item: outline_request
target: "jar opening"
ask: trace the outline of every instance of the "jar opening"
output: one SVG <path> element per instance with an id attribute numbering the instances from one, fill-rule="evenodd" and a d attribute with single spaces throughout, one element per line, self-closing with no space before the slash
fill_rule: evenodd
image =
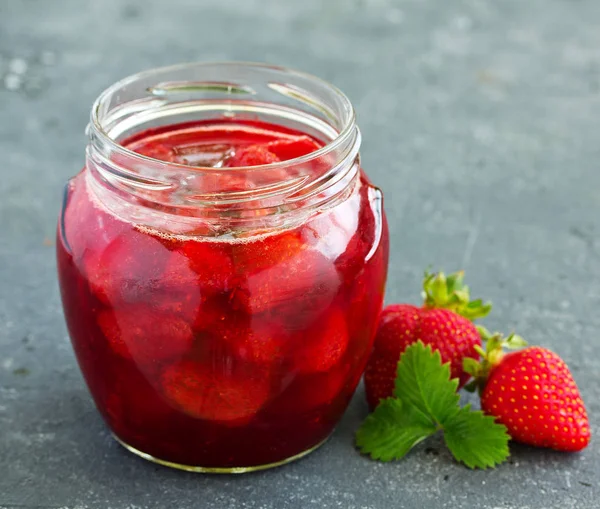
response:
<path id="1" fill-rule="evenodd" d="M 138 205 L 176 216 L 215 218 L 231 217 L 231 222 L 260 221 L 265 224 L 284 221 L 283 214 L 299 209 L 308 210 L 326 206 L 344 193 L 358 173 L 358 153 L 361 139 L 352 105 L 347 97 L 335 87 L 316 77 L 280 67 L 248 63 L 207 63 L 203 64 L 185 64 L 142 72 L 119 81 L 101 94 L 94 104 L 88 129 L 87 167 L 96 186 Z M 167 161 L 141 154 L 124 146 L 124 141 L 145 131 L 194 122 L 215 121 L 220 119 L 230 123 L 256 121 L 302 133 L 320 141 L 320 148 L 300 156 L 274 163 L 234 167 L 225 167 Z M 230 186 L 234 181 L 242 184 Z"/>
<path id="2" fill-rule="evenodd" d="M 181 64 L 141 72 L 122 79 L 101 93 L 92 107 L 89 135 L 98 138 L 114 152 L 121 152 L 134 159 L 149 162 L 165 162 L 131 151 L 120 143 L 124 134 L 151 123 L 156 126 L 156 120 L 177 116 L 188 118 L 195 113 L 200 116 L 208 111 L 219 112 L 231 120 L 236 114 L 264 115 L 268 109 L 277 108 L 281 120 L 290 121 L 291 117 L 301 115 L 295 121 L 304 123 L 312 132 L 324 135 L 323 146 L 313 152 L 297 158 L 268 164 L 245 166 L 246 170 L 280 169 L 318 159 L 332 152 L 354 135 L 356 127 L 354 110 L 350 101 L 342 91 L 316 76 L 287 68 L 257 63 L 239 62 Z M 210 166 L 189 165 L 171 162 L 169 166 L 194 172 L 215 170 Z M 275 100 L 279 100 L 282 104 L 256 99 L 264 95 L 265 86 Z M 258 78 L 265 81 L 261 85 L 246 84 L 241 80 Z M 231 78 L 226 81 L 215 81 L 210 78 L 220 73 Z M 159 118 L 148 119 L 153 109 Z M 208 79 L 200 79 L 204 73 Z"/>

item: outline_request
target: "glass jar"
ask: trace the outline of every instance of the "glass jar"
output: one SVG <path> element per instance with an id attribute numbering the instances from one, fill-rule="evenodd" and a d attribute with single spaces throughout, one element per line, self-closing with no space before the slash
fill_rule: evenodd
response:
<path id="1" fill-rule="evenodd" d="M 92 108 L 85 168 L 67 184 L 58 227 L 58 272 L 65 317 L 78 362 L 96 405 L 118 442 L 144 458 L 185 470 L 211 472 L 245 472 L 279 465 L 307 454 L 326 440 L 346 409 L 366 365 L 383 299 L 388 257 L 388 234 L 381 192 L 369 182 L 359 165 L 360 134 L 349 99 L 334 87 L 314 77 L 283 68 L 257 64 L 223 63 L 183 65 L 148 71 L 124 79 L 102 93 Z M 249 146 L 261 149 L 234 165 L 227 163 Z M 265 147 L 278 156 L 255 159 Z"/>

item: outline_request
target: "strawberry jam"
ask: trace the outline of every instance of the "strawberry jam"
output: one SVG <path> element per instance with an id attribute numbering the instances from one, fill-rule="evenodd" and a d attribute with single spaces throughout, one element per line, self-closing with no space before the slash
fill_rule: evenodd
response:
<path id="1" fill-rule="evenodd" d="M 356 163 L 342 196 L 308 210 L 294 223 L 273 226 L 264 221 L 249 230 L 217 229 L 240 213 L 227 203 L 219 205 L 217 223 L 184 230 L 176 226 L 179 215 L 206 224 L 193 207 L 176 207 L 177 191 L 151 191 L 167 197 L 157 205 L 141 198 L 145 188 L 132 198 L 107 187 L 88 159 L 87 167 L 68 183 L 58 231 L 58 271 L 66 320 L 77 358 L 97 407 L 115 436 L 133 451 L 174 466 L 202 471 L 232 471 L 273 466 L 312 450 L 329 436 L 350 401 L 368 358 L 383 297 L 388 257 L 387 229 L 379 191 L 370 184 Z M 145 157 L 138 161 L 185 169 L 188 180 L 212 178 L 218 169 L 214 192 L 250 192 L 260 187 L 259 173 L 248 170 L 241 179 L 239 169 L 271 164 L 284 181 L 294 159 L 308 156 L 325 145 L 319 138 L 262 121 L 221 119 L 149 128 L 119 141 L 119 145 Z M 264 209 L 255 208 L 251 214 L 258 222 Z M 324 171 L 316 163 L 311 171 Z"/>

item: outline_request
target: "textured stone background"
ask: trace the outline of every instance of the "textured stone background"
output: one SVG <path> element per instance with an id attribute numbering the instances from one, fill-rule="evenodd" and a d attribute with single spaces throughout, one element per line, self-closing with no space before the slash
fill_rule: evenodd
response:
<path id="1" fill-rule="evenodd" d="M 437 440 L 419 448 L 402 462 L 383 465 L 362 458 L 352 448 L 352 434 L 367 413 L 361 389 L 330 443 L 303 461 L 274 471 L 240 477 L 211 477 L 180 473 L 146 463 L 124 452 L 108 435 L 86 392 L 66 335 L 55 281 L 53 234 L 63 183 L 82 166 L 85 141 L 83 132 L 92 101 L 102 89 L 123 76 L 150 67 L 191 60 L 253 60 L 288 65 L 320 75 L 344 89 L 355 103 L 364 137 L 363 166 L 385 191 L 393 243 L 387 300 L 415 299 L 423 267 L 466 268 L 475 293 L 492 297 L 497 305 L 489 327 L 516 328 L 529 340 L 551 346 L 568 361 L 581 388 L 596 432 L 600 424 L 600 171 L 600 3 L 596 0 L 457 0 L 453 1 L 379 0 L 188 0 L 0 0 L 0 508 L 185 508 L 286 509 L 483 508 L 487 509 L 596 508 L 600 497 L 600 448 L 598 436 L 584 453 L 573 456 L 515 446 L 511 461 L 492 471 L 472 472 L 454 463 Z"/>

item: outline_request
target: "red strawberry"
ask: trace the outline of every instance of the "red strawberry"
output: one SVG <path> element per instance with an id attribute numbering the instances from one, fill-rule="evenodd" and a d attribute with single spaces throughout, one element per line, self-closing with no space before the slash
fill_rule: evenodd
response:
<path id="1" fill-rule="evenodd" d="M 387 246 L 382 244 L 371 259 L 355 278 L 347 293 L 347 303 L 348 329 L 350 333 L 349 350 L 349 358 L 361 374 L 364 370 L 372 349 L 383 304 L 385 277 L 382 267 L 386 267 Z"/>
<path id="2" fill-rule="evenodd" d="M 318 408 L 325 406 L 329 407 L 343 392 L 350 394 L 354 393 L 348 388 L 352 387 L 348 379 L 349 371 L 349 366 L 343 362 L 327 372 L 309 373 L 296 376 L 291 383 L 281 388 L 281 392 L 266 411 L 278 419 L 293 419 L 299 414 L 305 414 Z"/>
<path id="3" fill-rule="evenodd" d="M 483 316 L 489 312 L 491 306 L 477 301 L 470 302 L 468 288 L 462 284 L 462 273 L 451 274 L 447 279 L 442 272 L 436 275 L 426 275 L 424 284 L 425 296 L 425 305 L 422 309 L 409 304 L 390 305 L 382 311 L 373 350 L 365 371 L 365 389 L 369 405 L 373 410 L 379 403 L 380 399 L 392 396 L 396 374 L 397 362 L 407 346 L 419 340 L 435 349 L 440 351 L 442 361 L 451 363 L 451 376 L 458 379 L 461 388 L 471 376 L 463 371 L 463 357 L 478 358 L 476 347 L 481 345 L 480 335 L 473 323 L 462 314 L 472 318 Z"/>
<path id="4" fill-rule="evenodd" d="M 300 254 L 284 261 L 268 269 L 247 277 L 245 287 L 246 297 L 240 299 L 247 302 L 247 308 L 254 313 L 258 313 L 282 306 L 286 308 L 295 307 L 298 314 L 314 310 L 320 312 L 325 307 L 330 304 L 338 288 L 339 278 L 331 262 L 319 252 L 312 250 L 306 250 Z"/>
<path id="5" fill-rule="evenodd" d="M 170 253 L 158 239 L 135 230 L 130 230 L 112 239 L 99 249 L 93 248 L 86 251 L 83 256 L 83 267 L 91 288 L 95 295 L 106 304 L 116 304 L 146 301 L 156 292 L 156 288 L 162 281 L 164 268 Z M 144 263 L 140 263 L 140 257 L 144 259 Z"/>
<path id="6" fill-rule="evenodd" d="M 231 287 L 234 271 L 233 262 L 228 253 L 228 245 L 220 242 L 204 242 L 186 241 L 181 248 L 181 253 L 185 255 L 185 265 L 181 260 L 177 260 L 180 264 L 188 267 L 196 273 L 201 290 L 203 294 L 226 291 Z M 168 267 L 174 275 L 179 267 L 171 263 Z M 185 273 L 185 267 L 179 269 Z"/>
<path id="7" fill-rule="evenodd" d="M 233 255 L 236 271 L 241 281 L 240 286 L 234 291 L 233 304 L 238 308 L 255 314 L 269 312 L 286 330 L 291 331 L 310 326 L 331 303 L 339 287 L 339 276 L 332 262 L 320 252 L 303 244 L 295 232 L 287 232 L 280 235 L 270 237 L 250 243 L 235 246 Z"/>
<path id="8" fill-rule="evenodd" d="M 538 347 L 531 347 L 504 355 L 501 346 L 521 346 L 520 337 L 511 335 L 504 341 L 499 334 L 491 336 L 485 329 L 481 328 L 482 335 L 487 341 L 487 347 L 482 364 L 468 361 L 465 366 L 475 377 L 481 389 L 481 406 L 485 413 L 496 417 L 497 422 L 505 425 L 512 438 L 516 441 L 538 447 L 546 447 L 562 451 L 579 451 L 587 446 L 591 437 L 590 429 L 586 410 L 576 384 L 567 366 L 559 356 L 546 348 Z"/>
<path id="9" fill-rule="evenodd" d="M 101 311 L 98 316 L 98 325 L 114 352 L 122 357 L 130 359 L 144 367 L 150 367 L 165 361 L 178 359 L 191 349 L 193 341 L 192 331 L 188 323 L 175 315 L 161 313 L 149 310 L 144 305 L 130 305 L 113 311 L 105 310 Z"/>
<path id="10" fill-rule="evenodd" d="M 344 354 L 348 345 L 348 333 L 345 315 L 341 310 L 335 308 L 329 311 L 325 323 L 319 322 L 309 330 L 299 333 L 300 339 L 297 351 L 293 356 L 295 368 L 302 373 L 326 372 L 332 369 L 340 360 Z"/>
<path id="11" fill-rule="evenodd" d="M 237 149 L 234 155 L 227 159 L 225 166 L 228 167 L 242 167 L 263 165 L 275 163 L 280 161 L 280 159 L 264 145 L 259 145 L 257 144 Z"/>
<path id="12" fill-rule="evenodd" d="M 317 142 L 308 136 L 298 136 L 288 139 L 279 139 L 264 143 L 250 145 L 236 149 L 234 155 L 225 161 L 225 167 L 239 167 L 263 165 L 297 158 L 311 153 L 321 148 Z"/>
<path id="13" fill-rule="evenodd" d="M 261 238 L 251 243 L 243 243 L 235 244 L 231 246 L 235 270 L 239 274 L 252 274 L 269 269 L 296 256 L 300 255 L 306 247 L 301 238 L 299 233 L 295 230 L 291 230 L 282 233 Z"/>
<path id="14" fill-rule="evenodd" d="M 381 312 L 379 324 L 375 339 L 374 348 L 366 367 L 364 377 L 366 395 L 369 406 L 372 410 L 378 405 L 380 400 L 391 396 L 394 388 L 397 366 L 401 354 L 407 346 L 419 338 L 414 335 L 419 321 L 419 309 L 411 305 L 392 305 L 387 307 Z"/>
<path id="15" fill-rule="evenodd" d="M 247 362 L 271 365 L 283 362 L 289 346 L 289 337 L 280 327 L 273 323 L 267 324 L 258 319 L 255 324 L 250 325 L 243 320 L 233 318 L 222 323 L 212 332 L 217 340 L 227 345 L 237 358 Z"/>
<path id="16" fill-rule="evenodd" d="M 248 378 L 240 373 L 233 373 L 229 366 L 223 366 L 219 370 L 217 365 L 210 367 L 190 361 L 184 361 L 177 364 L 172 365 L 165 370 L 161 378 L 162 390 L 165 396 L 172 405 L 189 415 L 196 418 L 223 422 L 233 425 L 241 425 L 247 423 L 260 409 L 269 397 L 269 376 Z"/>
<path id="17" fill-rule="evenodd" d="M 308 136 L 302 135 L 304 136 L 299 136 L 294 139 L 281 139 L 269 142 L 264 145 L 267 149 L 282 161 L 298 158 L 311 153 L 321 148 L 313 139 Z"/>
<path id="18" fill-rule="evenodd" d="M 387 227 L 382 224 L 377 222 L 376 215 L 377 210 L 374 204 L 374 198 L 378 192 L 375 188 L 369 187 L 362 181 L 360 192 L 357 196 L 359 202 L 351 205 L 359 206 L 359 214 L 345 212 L 348 219 L 354 217 L 356 222 L 351 230 L 353 234 L 346 244 L 346 248 L 335 261 L 335 265 L 344 279 L 348 284 L 352 284 L 359 273 L 364 267 L 366 259 L 375 244 L 377 234 Z"/>
<path id="19" fill-rule="evenodd" d="M 365 265 L 365 259 L 373 247 L 378 232 L 372 205 L 369 201 L 370 189 L 362 178 L 352 194 L 342 203 L 315 216 L 300 230 L 304 243 L 314 247 L 334 261 L 335 267 L 340 273 L 341 277 L 351 285 L 360 271 Z"/>

